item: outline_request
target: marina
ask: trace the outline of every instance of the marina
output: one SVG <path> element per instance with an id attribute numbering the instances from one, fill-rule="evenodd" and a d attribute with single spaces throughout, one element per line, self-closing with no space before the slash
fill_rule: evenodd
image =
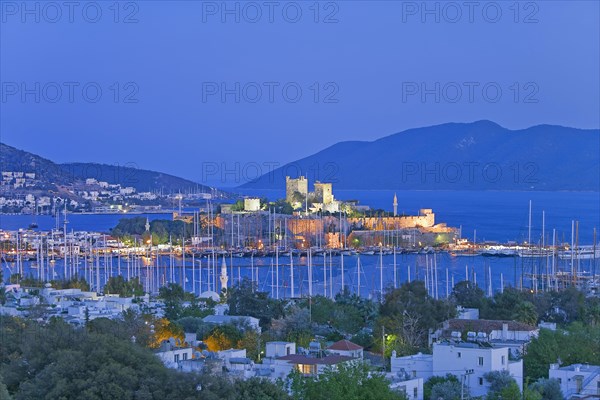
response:
<path id="1" fill-rule="evenodd" d="M 466 280 L 474 282 L 490 295 L 509 286 L 534 290 L 557 290 L 574 284 L 592 292 L 598 289 L 599 275 L 598 264 L 600 246 L 589 245 L 572 248 L 564 245 L 536 248 L 519 245 L 476 245 L 464 241 L 457 245 L 444 248 L 400 248 L 389 246 L 376 248 L 344 249 L 311 248 L 307 249 L 292 249 L 276 246 L 272 249 L 226 249 L 195 246 L 137 244 L 129 248 L 103 234 L 86 232 L 74 232 L 67 234 L 66 246 L 61 232 L 5 232 L 0 235 L 15 246 L 2 252 L 2 269 L 5 277 L 28 277 L 44 281 L 78 278 L 84 278 L 94 290 L 101 292 L 109 277 L 120 275 L 127 279 L 139 279 L 147 292 L 157 293 L 159 288 L 170 283 L 178 283 L 187 291 L 199 295 L 205 292 L 220 292 L 220 279 L 224 270 L 231 287 L 247 279 L 259 290 L 268 292 L 273 298 L 305 297 L 319 294 L 332 298 L 344 288 L 360 296 L 379 298 L 387 287 L 396 287 L 410 280 L 424 280 L 432 297 L 447 297 L 456 282 Z"/>
<path id="2" fill-rule="evenodd" d="M 483 239 L 475 228 L 470 235 L 461 224 L 455 228 L 436 222 L 433 209 L 421 209 L 417 216 L 396 215 L 398 205 L 396 193 L 393 198 L 394 216 L 366 211 L 360 218 L 345 211 L 332 214 L 301 209 L 293 215 L 280 214 L 272 207 L 260 210 L 259 203 L 247 202 L 253 211 L 230 211 L 231 205 L 215 204 L 208 200 L 202 208 L 181 208 L 169 214 L 114 215 L 72 214 L 63 209 L 52 216 L 3 216 L 0 225 L 0 261 L 5 280 L 17 281 L 24 278 L 32 278 L 43 282 L 84 278 L 94 291 L 101 292 L 110 277 L 121 276 L 125 279 L 138 279 L 148 293 L 156 294 L 161 287 L 175 282 L 196 295 L 208 292 L 221 293 L 221 278 L 226 278 L 229 287 L 238 285 L 248 279 L 257 290 L 267 292 L 274 298 L 309 297 L 317 294 L 333 298 L 343 290 L 365 297 L 379 299 L 386 290 L 414 280 L 423 280 L 432 298 L 448 296 L 456 282 L 467 280 L 475 283 L 489 296 L 510 286 L 525 290 L 559 290 L 573 284 L 591 293 L 598 291 L 600 250 L 595 229 L 571 219 L 568 225 L 564 222 L 567 216 L 585 213 L 595 220 L 598 209 L 586 200 L 595 196 L 583 192 L 580 196 L 587 209 L 573 207 L 553 216 L 552 221 L 560 221 L 560 228 L 547 229 L 546 211 L 534 215 L 533 201 L 529 201 L 524 223 L 502 226 L 499 242 Z M 466 195 L 454 195 L 458 212 L 463 203 L 464 214 L 490 215 L 480 219 L 480 231 L 488 232 L 496 227 L 498 212 L 522 215 L 522 211 L 493 209 L 482 204 L 479 209 L 465 201 Z M 156 221 L 180 222 L 180 231 L 154 237 L 150 227 Z M 122 236 L 120 221 L 138 217 L 137 234 Z M 488 194 L 487 199 L 513 198 L 514 194 Z M 330 194 L 330 206 L 338 206 Z M 294 185 L 303 180 L 288 180 Z M 468 215 L 463 221 L 469 226 Z"/>

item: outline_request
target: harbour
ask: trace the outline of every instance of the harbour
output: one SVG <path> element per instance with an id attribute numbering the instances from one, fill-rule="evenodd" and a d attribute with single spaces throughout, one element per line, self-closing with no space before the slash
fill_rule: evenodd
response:
<path id="1" fill-rule="evenodd" d="M 232 225 L 224 226 L 217 241 L 213 227 L 200 227 L 200 213 L 185 209 L 195 219 L 195 231 L 181 243 L 181 238 L 172 238 L 171 243 L 156 244 L 139 242 L 125 244 L 112 236 L 108 227 L 129 216 L 67 214 L 67 225 L 63 215 L 44 223 L 36 230 L 3 228 L 15 222 L 5 220 L 16 216 L 2 216 L 2 269 L 5 277 L 18 276 L 48 281 L 84 277 L 94 290 L 101 292 L 109 277 L 121 275 L 126 279 L 138 279 L 151 294 L 169 283 L 178 283 L 188 291 L 198 295 L 207 292 L 219 293 L 222 266 L 225 262 L 229 284 L 235 286 L 247 278 L 257 290 L 268 292 L 274 298 L 304 297 L 319 294 L 333 297 L 344 289 L 361 296 L 377 298 L 389 287 L 396 287 L 411 280 L 424 280 L 432 295 L 446 296 L 457 281 L 468 280 L 474 282 L 490 295 L 509 286 L 531 290 L 557 290 L 573 284 L 584 287 L 589 291 L 598 291 L 600 250 L 594 229 L 583 231 L 573 219 L 570 227 L 551 228 L 553 220 L 566 220 L 567 215 L 554 216 L 540 223 L 523 218 L 525 223 L 512 227 L 514 240 L 497 241 L 479 240 L 477 230 L 469 233 L 459 228 L 456 239 L 444 245 L 426 244 L 416 239 L 416 230 L 381 229 L 374 238 L 379 242 L 355 246 L 346 239 L 336 247 L 328 246 L 322 234 L 315 235 L 310 245 L 289 239 L 290 233 L 276 240 L 273 231 L 289 225 L 283 221 L 290 217 L 268 212 L 269 223 L 250 241 L 244 224 L 234 214 L 222 218 Z M 173 218 L 173 214 L 142 214 L 147 222 L 162 218 Z M 485 218 L 480 220 L 481 230 L 490 231 Z M 83 226 L 90 228 L 99 225 L 103 230 L 76 230 Z M 496 224 L 493 212 L 488 210 L 490 225 Z M 590 207 L 587 211 L 593 220 L 597 211 Z M 17 216 L 21 221 L 31 220 L 31 216 Z"/>

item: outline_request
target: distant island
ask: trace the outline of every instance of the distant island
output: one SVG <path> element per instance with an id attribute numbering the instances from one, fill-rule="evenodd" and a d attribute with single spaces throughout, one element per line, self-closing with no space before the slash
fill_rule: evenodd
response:
<path id="1" fill-rule="evenodd" d="M 293 178 L 303 175 L 312 181 L 332 182 L 340 190 L 449 190 L 596 191 L 600 190 L 600 129 L 581 129 L 548 125 L 539 125 L 520 130 L 509 130 L 493 122 L 484 120 L 471 123 L 451 123 L 407 130 L 371 142 L 363 141 L 340 142 L 317 153 L 285 165 L 240 187 L 244 189 L 273 189 L 283 187 L 287 175 Z"/>

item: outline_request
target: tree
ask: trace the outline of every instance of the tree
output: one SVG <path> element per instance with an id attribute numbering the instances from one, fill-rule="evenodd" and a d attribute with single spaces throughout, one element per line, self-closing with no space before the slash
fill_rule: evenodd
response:
<path id="1" fill-rule="evenodd" d="M 530 302 L 526 301 L 519 304 L 513 315 L 514 320 L 528 324 L 532 326 L 536 325 L 538 319 L 538 315 L 535 306 Z"/>
<path id="2" fill-rule="evenodd" d="M 273 383 L 267 379 L 255 378 L 249 378 L 251 379 L 235 381 L 235 394 L 232 400 L 245 400 L 249 399 L 258 400 L 283 400 L 291 398 L 281 385 Z"/>
<path id="3" fill-rule="evenodd" d="M 369 311 L 358 297 L 358 296 L 347 295 L 338 295 L 335 300 L 330 299 L 319 295 L 301 304 L 302 307 L 310 308 L 311 317 L 314 323 L 327 326 L 345 334 L 353 334 L 358 332 L 361 328 L 367 324 L 367 320 L 370 318 Z"/>
<path id="4" fill-rule="evenodd" d="M 538 394 L 539 399 L 550 400 L 562 400 L 564 397 L 558 380 L 554 379 L 546 379 L 542 378 L 530 385 L 526 390 L 526 394 L 532 399 L 534 394 Z"/>
<path id="5" fill-rule="evenodd" d="M 178 320 L 177 319 L 177 324 L 182 327 L 183 331 L 187 333 L 194 333 L 198 331 L 205 326 L 209 326 L 210 324 L 205 323 L 202 318 L 194 317 L 184 317 Z M 212 326 L 209 327 L 212 328 Z"/>
<path id="6" fill-rule="evenodd" d="M 174 283 L 169 283 L 168 285 L 160 287 L 159 292 L 159 298 L 163 299 L 166 302 L 180 302 L 184 300 L 184 291 L 182 287 L 178 284 Z"/>
<path id="7" fill-rule="evenodd" d="M 361 318 L 361 326 L 372 326 L 379 313 L 379 304 L 374 301 L 361 297 L 354 293 L 350 292 L 349 288 L 345 286 L 342 291 L 337 294 L 335 298 L 336 304 L 347 305 L 357 310 Z"/>
<path id="8" fill-rule="evenodd" d="M 247 357 L 254 360 L 258 360 L 260 353 L 262 349 L 262 344 L 261 335 L 253 329 L 247 329 L 243 334 L 242 338 L 238 342 L 238 348 L 246 349 L 247 353 Z"/>
<path id="9" fill-rule="evenodd" d="M 120 275 L 115 277 L 110 277 L 104 287 L 104 292 L 108 294 L 117 294 L 122 297 L 143 296 L 144 290 L 139 278 L 133 278 L 129 280 L 126 280 Z"/>
<path id="10" fill-rule="evenodd" d="M 424 394 L 424 399 L 428 399 L 432 398 L 432 388 L 436 385 L 443 383 L 450 382 L 455 383 L 460 385 L 459 378 L 452 374 L 448 374 L 445 376 L 433 376 L 428 379 L 425 382 L 423 386 Z M 460 386 L 459 387 L 459 397 L 460 395 Z"/>
<path id="11" fill-rule="evenodd" d="M 79 289 L 83 291 L 89 291 L 90 289 L 89 285 L 85 279 L 75 276 L 67 280 L 51 280 L 50 283 L 53 288 L 60 289 Z M 20 274 L 12 274 L 11 277 L 11 283 L 20 283 L 22 286 L 42 288 L 47 283 L 30 275 L 26 277 L 22 278 Z"/>
<path id="12" fill-rule="evenodd" d="M 555 305 L 565 312 L 566 322 L 580 321 L 585 322 L 581 319 L 584 315 L 585 311 L 586 298 L 585 293 L 573 286 L 571 286 L 557 293 L 555 303 Z"/>
<path id="13" fill-rule="evenodd" d="M 496 397 L 494 394 L 488 394 L 488 398 L 494 400 L 498 399 L 499 400 L 521 400 L 522 396 L 518 384 L 514 381 L 510 383 L 509 382 L 508 386 L 504 387 Z"/>
<path id="14" fill-rule="evenodd" d="M 528 345 L 524 360 L 525 375 L 532 379 L 537 379 L 548 376 L 548 368 L 550 364 L 555 363 L 560 360 L 566 365 L 578 363 L 588 363 L 592 364 L 597 363 L 600 358 L 600 330 L 595 327 L 576 322 L 572 324 L 565 330 L 560 330 L 552 331 L 545 329 L 541 329 L 539 336 Z"/>
<path id="15" fill-rule="evenodd" d="M 364 363 L 357 363 L 347 364 L 338 364 L 336 368 L 329 367 L 317 377 L 312 376 L 306 377 L 297 372 L 293 372 L 288 379 L 294 399 L 301 400 L 387 400 L 406 399 L 404 395 L 390 390 L 389 383 L 383 375 L 372 373 Z"/>
<path id="16" fill-rule="evenodd" d="M 461 384 L 457 381 L 450 380 L 438 383 L 432 386 L 431 393 L 429 399 L 434 400 L 457 400 L 461 399 Z"/>
<path id="17" fill-rule="evenodd" d="M 592 326 L 596 326 L 600 325 L 600 298 L 596 297 L 592 297 L 587 299 L 586 299 L 583 317 L 583 321 Z"/>
<path id="18" fill-rule="evenodd" d="M 183 343 L 185 339 L 185 333 L 181 327 L 165 318 L 162 318 L 157 320 L 153 321 L 154 329 L 155 333 L 149 346 L 153 348 L 158 348 L 163 342 L 173 338 L 181 343 Z"/>
<path id="19" fill-rule="evenodd" d="M 3 382 L 2 375 L 0 375 L 0 400 L 11 400 L 11 397 L 7 389 L 5 384 Z"/>
<path id="20" fill-rule="evenodd" d="M 267 292 L 258 291 L 251 281 L 246 278 L 238 286 L 231 288 L 228 293 L 227 302 L 229 306 L 229 311 L 230 315 L 236 315 L 251 316 L 259 319 L 261 328 L 267 328 L 273 319 L 283 316 L 283 307 L 282 302 L 277 301 L 269 297 Z"/>
<path id="21" fill-rule="evenodd" d="M 511 377 L 509 372 L 505 370 L 500 371 L 492 371 L 483 375 L 484 379 L 490 383 L 487 399 L 490 400 L 519 400 L 521 397 L 519 388 L 515 380 Z"/>
<path id="22" fill-rule="evenodd" d="M 36 399 L 114 399 L 118 400 L 147 398 L 154 399 L 191 399 L 197 397 L 197 387 L 201 378 L 192 374 L 188 375 L 167 369 L 150 350 L 133 343 L 128 339 L 123 339 L 110 333 L 91 332 L 84 329 L 75 329 L 60 319 L 53 319 L 44 326 L 34 321 L 11 318 L 2 320 L 0 326 L 0 337 L 9 341 L 0 345 L 0 368 L 3 380 L 8 392 L 15 400 Z M 0 398 L 7 398 L 0 382 Z"/>
<path id="23" fill-rule="evenodd" d="M 168 285 L 164 286 L 159 289 L 159 298 L 163 299 L 164 303 L 165 303 L 164 314 L 167 319 L 174 321 L 181 317 L 182 307 L 182 303 L 184 299 L 185 295 L 183 288 L 179 285 L 175 283 L 169 283 Z"/>
<path id="24" fill-rule="evenodd" d="M 193 224 L 178 220 L 173 221 L 169 220 L 154 220 L 150 222 L 150 231 L 148 235 L 145 228 L 146 222 L 146 217 L 135 217 L 133 218 L 126 218 L 120 219 L 118 225 L 111 229 L 111 235 L 119 238 L 124 241 L 128 240 L 133 236 L 142 236 L 145 243 L 151 234 L 154 245 L 168 243 L 170 239 L 179 244 L 182 236 L 189 237 L 193 235 Z"/>
<path id="25" fill-rule="evenodd" d="M 314 336 L 312 332 L 310 320 L 310 314 L 308 309 L 293 306 L 289 308 L 286 316 L 272 320 L 270 332 L 273 337 L 279 340 L 293 341 L 297 343 L 301 346 L 307 346 Z"/>
<path id="26" fill-rule="evenodd" d="M 224 324 L 215 326 L 203 339 L 207 346 L 209 351 L 215 352 L 217 351 L 230 349 L 236 347 L 243 337 L 243 332 L 234 325 L 232 324 Z"/>
<path id="27" fill-rule="evenodd" d="M 494 297 L 480 313 L 480 317 L 484 319 L 507 320 L 514 320 L 514 310 L 518 309 L 520 304 L 525 301 L 523 293 L 517 289 L 508 287 L 510 288 L 505 288 L 503 292 L 496 293 Z"/>
<path id="28" fill-rule="evenodd" d="M 232 205 L 231 210 L 234 211 L 244 211 L 244 200 L 238 200 Z"/>
<path id="29" fill-rule="evenodd" d="M 384 327 L 385 333 L 397 335 L 399 346 L 396 350 L 401 354 L 409 354 L 422 347 L 426 347 L 428 330 L 434 328 L 443 321 L 454 316 L 456 311 L 451 303 L 443 300 L 436 300 L 429 296 L 422 280 L 404 284 L 398 289 L 391 289 L 385 294 L 384 301 L 380 308 L 380 316 L 377 322 L 378 327 L 375 337 L 381 339 Z"/>
<path id="30" fill-rule="evenodd" d="M 469 281 L 462 281 L 457 283 L 454 287 L 452 291 L 452 298 L 457 304 L 466 308 L 476 308 L 481 309 L 483 301 L 485 300 L 485 296 L 483 290 L 476 285 Z"/>

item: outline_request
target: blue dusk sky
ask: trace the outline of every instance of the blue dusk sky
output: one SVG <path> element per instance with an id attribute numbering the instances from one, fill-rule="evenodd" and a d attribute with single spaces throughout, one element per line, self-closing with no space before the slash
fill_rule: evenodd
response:
<path id="1" fill-rule="evenodd" d="M 372 140 L 410 128 L 449 122 L 466 122 L 488 119 L 513 130 L 539 124 L 555 124 L 583 128 L 598 128 L 600 103 L 599 1 L 476 2 L 328 1 L 320 2 L 103 1 L 79 3 L 2 1 L 0 39 L 1 141 L 59 162 L 80 161 L 127 164 L 169 173 L 210 184 L 202 175 L 207 162 L 231 170 L 253 164 L 265 169 L 306 156 L 344 140 Z M 244 177 L 230 175 L 226 185 L 240 184 Z"/>

